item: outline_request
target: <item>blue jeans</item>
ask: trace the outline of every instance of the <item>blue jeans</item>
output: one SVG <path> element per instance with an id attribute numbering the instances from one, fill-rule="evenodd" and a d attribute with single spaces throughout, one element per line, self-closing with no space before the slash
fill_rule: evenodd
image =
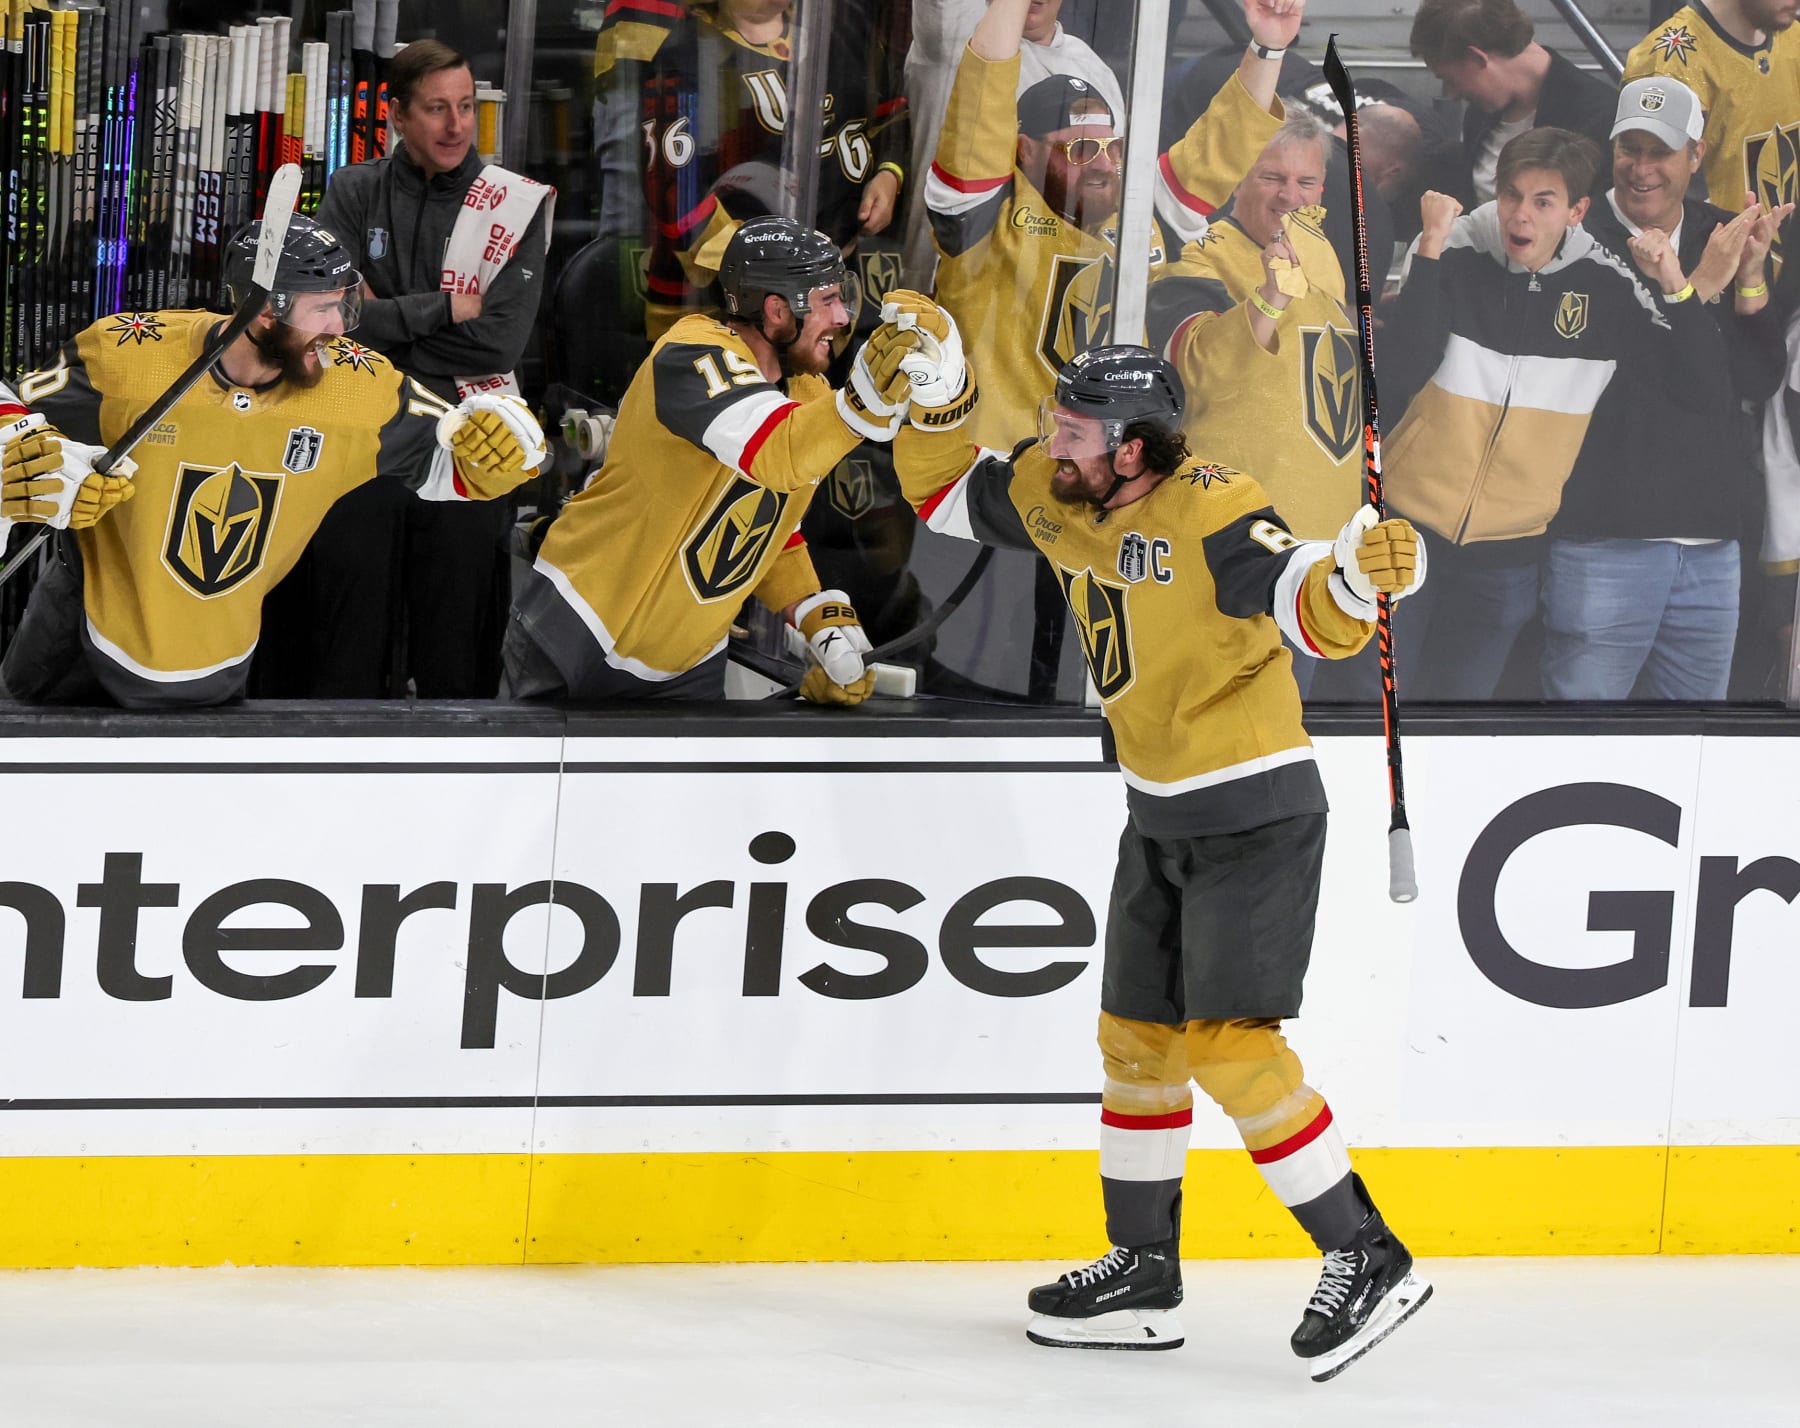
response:
<path id="1" fill-rule="evenodd" d="M 1512 564 L 1497 563 L 1510 555 L 1498 542 L 1474 548 L 1478 553 L 1472 560 L 1468 550 L 1427 532 L 1422 537 L 1430 544 L 1427 577 L 1420 589 L 1395 607 L 1393 618 L 1397 676 L 1401 697 L 1424 701 L 1475 702 L 1493 699 L 1514 643 L 1537 611 L 1541 542 L 1517 542 L 1530 554 Z"/>
<path id="2" fill-rule="evenodd" d="M 1736 540 L 1694 545 L 1638 539 L 1605 539 L 1589 541 L 1553 540 L 1542 595 L 1547 638 L 1542 667 L 1545 697 L 1568 700 L 1617 700 L 1638 697 L 1661 700 L 1724 700 L 1738 624 L 1740 553 Z"/>

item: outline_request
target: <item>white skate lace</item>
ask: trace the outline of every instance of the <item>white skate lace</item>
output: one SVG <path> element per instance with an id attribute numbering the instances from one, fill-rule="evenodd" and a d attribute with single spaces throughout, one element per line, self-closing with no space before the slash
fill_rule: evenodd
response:
<path id="1" fill-rule="evenodd" d="M 1327 1251 L 1321 1278 L 1308 1306 L 1309 1310 L 1329 1317 L 1340 1309 L 1348 1296 L 1355 1280 L 1358 1268 L 1358 1255 L 1353 1251 Z"/>
<path id="2" fill-rule="evenodd" d="M 1108 1278 L 1124 1269 L 1130 1257 L 1130 1251 L 1121 1247 L 1115 1247 L 1107 1255 L 1088 1266 L 1070 1272 L 1063 1277 L 1070 1288 L 1080 1288 Z"/>

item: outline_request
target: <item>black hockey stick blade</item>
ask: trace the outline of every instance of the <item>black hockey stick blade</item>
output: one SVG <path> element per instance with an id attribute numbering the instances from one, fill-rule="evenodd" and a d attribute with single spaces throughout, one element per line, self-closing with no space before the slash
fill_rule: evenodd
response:
<path id="1" fill-rule="evenodd" d="M 273 286 L 287 231 L 299 198 L 301 179 L 299 167 L 290 163 L 277 170 L 270 183 L 249 290 L 227 322 L 190 365 L 105 453 L 95 467 L 96 472 L 107 473 L 155 427 L 262 311 Z"/>

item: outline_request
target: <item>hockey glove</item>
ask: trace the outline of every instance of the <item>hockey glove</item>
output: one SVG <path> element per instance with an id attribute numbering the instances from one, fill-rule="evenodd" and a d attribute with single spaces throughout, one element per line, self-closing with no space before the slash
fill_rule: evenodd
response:
<path id="1" fill-rule="evenodd" d="M 128 459 L 121 459 L 106 476 L 95 472 L 93 463 L 104 455 L 105 448 L 70 441 L 35 412 L 0 430 L 0 515 L 9 520 L 47 524 L 57 529 L 84 529 L 92 526 L 112 508 L 135 493 L 130 477 L 136 466 Z"/>
<path id="2" fill-rule="evenodd" d="M 474 500 L 491 500 L 510 492 L 549 458 L 548 446 L 541 426 L 525 402 L 512 395 L 472 395 L 438 420 L 437 443 L 451 453 L 465 493 Z"/>
<path id="3" fill-rule="evenodd" d="M 1400 517 L 1381 521 L 1374 506 L 1364 504 L 1345 525 L 1334 542 L 1333 555 L 1338 569 L 1330 578 L 1331 591 L 1339 606 L 1357 619 L 1372 620 L 1376 617 L 1376 598 L 1378 591 L 1397 601 L 1421 587 L 1426 573 L 1426 555 L 1423 542 L 1409 522 Z"/>
<path id="4" fill-rule="evenodd" d="M 883 322 L 920 334 L 919 353 L 906 358 L 901 365 L 912 380 L 912 420 L 915 426 L 941 430 L 958 426 L 972 413 L 978 396 L 967 364 L 959 331 L 951 315 L 931 300 L 915 292 L 899 289 L 888 292 L 882 307 Z"/>
<path id="5" fill-rule="evenodd" d="M 847 425 L 868 440 L 885 442 L 893 440 L 905 416 L 912 384 L 907 372 L 902 369 L 902 360 L 919 349 L 920 339 L 917 333 L 886 325 L 875 330 L 856 355 L 849 382 L 837 394 L 838 411 Z"/>
<path id="6" fill-rule="evenodd" d="M 865 665 L 864 657 L 873 648 L 844 592 L 827 589 L 800 601 L 793 610 L 794 624 L 805 644 L 805 656 L 809 667 L 800 688 L 801 697 L 812 703 L 851 706 L 861 703 L 873 691 L 875 676 Z"/>

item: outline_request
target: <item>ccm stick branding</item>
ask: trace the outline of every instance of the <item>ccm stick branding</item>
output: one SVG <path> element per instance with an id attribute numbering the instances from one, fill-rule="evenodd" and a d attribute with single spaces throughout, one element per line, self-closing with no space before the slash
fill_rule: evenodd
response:
<path id="1" fill-rule="evenodd" d="M 357 998 L 392 997 L 398 936 L 406 920 L 424 912 L 467 909 L 461 1047 L 492 1049 L 500 996 L 564 998 L 586 991 L 615 970 L 623 950 L 620 916 L 605 895 L 576 881 L 461 885 L 445 880 L 406 889 L 397 884 L 367 884 L 361 888 L 352 964 Z M 234 883 L 206 895 L 181 923 L 182 957 L 195 982 L 219 995 L 251 1003 L 306 995 L 339 971 L 342 961 L 294 960 L 295 955 L 342 952 L 350 945 L 344 913 L 320 888 L 273 876 Z M 1090 949 L 1096 940 L 1096 919 L 1084 898 L 1067 884 L 1040 877 L 1017 876 L 988 881 L 953 900 L 938 923 L 937 952 L 947 972 L 974 993 L 1009 998 L 1040 996 L 1067 986 L 1087 968 L 1087 961 L 1047 960 L 1028 970 L 998 968 L 982 958 L 983 949 Z M 685 888 L 673 882 L 640 885 L 631 972 L 634 997 L 670 997 L 677 929 L 685 917 L 702 909 L 743 909 L 742 995 L 773 998 L 781 993 L 788 950 L 791 885 L 784 881 L 713 881 Z M 906 933 L 860 920 L 861 907 L 901 913 L 926 901 L 923 893 L 903 881 L 863 877 L 827 886 L 807 899 L 801 919 L 818 944 L 855 951 L 854 972 L 820 959 L 792 978 L 819 996 L 856 1001 L 895 996 L 918 984 L 930 966 L 925 943 Z M 142 852 L 108 852 L 99 881 L 77 886 L 76 905 L 99 910 L 94 962 L 98 987 L 115 1000 L 153 1002 L 175 996 L 174 976 L 145 974 L 136 963 L 140 936 L 167 931 L 166 910 L 183 906 L 181 884 L 146 880 Z M 63 988 L 67 911 L 52 891 L 26 882 L 0 882 L 0 909 L 12 908 L 24 919 L 24 998 L 57 999 Z M 566 910 L 580 926 L 580 949 L 566 965 L 547 974 L 519 967 L 507 957 L 503 941 L 512 920 L 548 903 Z M 764 832 L 749 842 L 751 858 L 776 866 L 795 855 L 796 842 L 784 832 Z M 998 922 L 988 916 L 1006 904 L 1036 903 L 1049 918 L 1025 925 Z M 287 909 L 286 926 L 246 926 L 250 909 Z"/>

